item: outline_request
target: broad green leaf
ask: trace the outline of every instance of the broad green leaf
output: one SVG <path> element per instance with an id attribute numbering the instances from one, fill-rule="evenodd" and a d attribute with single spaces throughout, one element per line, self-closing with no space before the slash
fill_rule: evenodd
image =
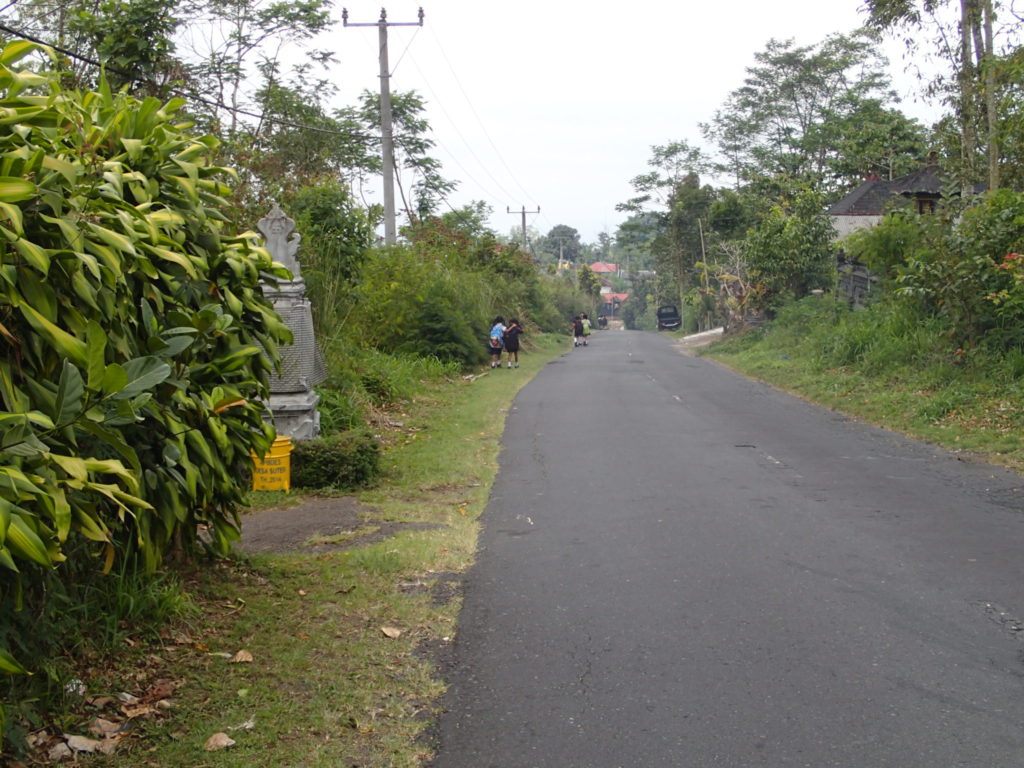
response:
<path id="1" fill-rule="evenodd" d="M 127 151 L 130 159 L 134 162 L 138 160 L 141 156 L 144 145 L 144 141 L 137 139 L 121 138 L 121 142 Z"/>
<path id="2" fill-rule="evenodd" d="M 109 531 L 100 519 L 92 516 L 77 504 L 73 511 L 77 531 L 87 538 L 93 541 L 102 542 L 109 541 Z"/>
<path id="3" fill-rule="evenodd" d="M 112 474 L 118 477 L 129 487 L 136 490 L 138 486 L 138 480 L 137 476 L 125 468 L 123 464 L 119 461 L 114 459 L 104 459 L 88 458 L 83 460 L 84 467 L 88 472 L 92 472 L 106 474 Z"/>
<path id="4" fill-rule="evenodd" d="M 28 670 L 21 665 L 10 653 L 0 648 L 0 672 L 11 675 L 29 674 Z"/>
<path id="5" fill-rule="evenodd" d="M 20 572 L 8 548 L 5 546 L 0 545 L 0 565 L 7 568 L 15 573 Z M 20 581 L 16 581 L 16 589 L 18 584 L 20 584 Z"/>
<path id="6" fill-rule="evenodd" d="M 24 231 L 23 218 L 21 210 L 18 206 L 5 202 L 0 202 L 0 211 L 5 219 L 11 223 L 14 233 L 20 237 L 24 235 Z"/>
<path id="7" fill-rule="evenodd" d="M 45 567 L 51 567 L 54 563 L 43 541 L 22 515 L 14 514 L 11 519 L 7 534 L 6 545 L 15 556 L 34 562 Z"/>
<path id="8" fill-rule="evenodd" d="M 62 545 L 66 540 L 71 530 L 72 516 L 72 510 L 63 487 L 57 487 L 53 492 L 50 497 L 53 501 L 54 506 L 53 515 L 53 521 L 58 540 Z"/>
<path id="9" fill-rule="evenodd" d="M 0 66 L 8 67 L 15 63 L 25 56 L 41 48 L 38 44 L 25 40 L 16 40 L 6 44 L 0 54 Z"/>
<path id="10" fill-rule="evenodd" d="M 21 423 L 7 428 L 2 437 L 0 444 L 0 451 L 14 456 L 29 457 L 47 453 L 49 449 L 36 435 L 28 424 L 26 419 Z"/>
<path id="11" fill-rule="evenodd" d="M 105 369 L 105 352 L 107 340 L 107 336 L 103 329 L 97 321 L 93 320 L 88 323 L 86 330 L 88 363 L 87 368 L 87 384 L 90 390 L 97 391 L 101 390 Z"/>
<path id="12" fill-rule="evenodd" d="M 36 331 L 42 335 L 58 354 L 69 359 L 77 365 L 85 368 L 88 363 L 85 343 L 67 332 L 48 320 L 31 306 L 22 302 L 19 307 L 23 315 Z"/>
<path id="13" fill-rule="evenodd" d="M 127 362 L 124 367 L 128 382 L 114 395 L 113 400 L 120 400 L 133 397 L 163 382 L 171 373 L 170 365 L 159 359 L 154 357 L 135 358 Z"/>
<path id="14" fill-rule="evenodd" d="M 37 194 L 37 188 L 36 184 L 26 179 L 18 177 L 0 176 L 0 201 L 11 203 L 20 202 L 34 198 Z"/>
<path id="15" fill-rule="evenodd" d="M 83 410 L 84 402 L 85 387 L 80 371 L 65 358 L 59 382 L 55 407 L 55 420 L 59 427 L 73 423 Z"/>
<path id="16" fill-rule="evenodd" d="M 142 244 L 144 249 L 148 252 L 153 254 L 166 261 L 168 261 L 182 267 L 191 278 L 198 278 L 198 274 L 194 265 L 188 256 L 170 250 L 165 248 Z"/>
<path id="17" fill-rule="evenodd" d="M 178 212 L 169 208 L 164 208 L 146 213 L 148 217 L 153 223 L 159 226 L 166 227 L 178 227 L 184 224 L 184 217 Z"/>
<path id="18" fill-rule="evenodd" d="M 68 184 L 75 184 L 84 172 L 84 166 L 79 162 L 70 162 L 52 155 L 47 155 L 43 161 L 43 167 L 58 173 L 66 180 Z"/>
<path id="19" fill-rule="evenodd" d="M 135 247 L 131 240 L 121 234 L 99 225 L 90 223 L 87 228 L 106 244 L 115 249 L 124 253 L 135 254 Z"/>
<path id="20" fill-rule="evenodd" d="M 86 461 L 79 457 L 66 456 L 50 453 L 48 458 L 59 466 L 63 471 L 76 480 L 88 480 L 88 471 L 86 467 Z"/>
<path id="21" fill-rule="evenodd" d="M 17 238 L 13 243 L 14 247 L 22 257 L 27 262 L 45 275 L 48 273 L 50 265 L 50 255 L 48 251 L 35 243 L 24 238 Z"/>
<path id="22" fill-rule="evenodd" d="M 107 395 L 114 395 L 121 391 L 126 385 L 128 381 L 128 374 L 122 366 L 116 363 L 112 363 L 105 367 L 101 383 L 101 391 Z"/>
<path id="23" fill-rule="evenodd" d="M 17 412 L 23 412 L 29 410 L 29 400 L 25 393 L 14 386 L 8 361 L 0 359 L 0 398 L 8 411 Z"/>

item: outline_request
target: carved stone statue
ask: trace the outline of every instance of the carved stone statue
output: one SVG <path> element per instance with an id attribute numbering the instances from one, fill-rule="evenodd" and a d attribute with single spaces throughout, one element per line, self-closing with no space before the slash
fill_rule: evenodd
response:
<path id="1" fill-rule="evenodd" d="M 299 263 L 296 256 L 302 237 L 297 233 L 289 238 L 295 227 L 295 222 L 285 214 L 276 202 L 267 215 L 257 223 L 257 227 L 265 238 L 264 246 L 270 253 L 274 260 L 280 262 L 292 272 L 294 280 L 299 280 L 301 273 Z"/>
<path id="2" fill-rule="evenodd" d="M 263 291 L 293 335 L 293 344 L 280 346 L 281 372 L 272 376 L 269 383 L 271 395 L 269 405 L 278 433 L 300 440 L 316 437 L 319 432 L 319 414 L 316 407 L 320 399 L 312 387 L 326 379 L 326 367 L 321 353 L 315 342 L 310 301 L 304 295 L 305 285 L 302 279 L 297 255 L 301 239 L 299 234 L 293 234 L 295 224 L 275 202 L 269 213 L 256 225 L 266 239 L 264 245 L 274 260 L 286 266 L 292 273 L 292 280 L 281 280 L 276 287 L 266 286 Z"/>

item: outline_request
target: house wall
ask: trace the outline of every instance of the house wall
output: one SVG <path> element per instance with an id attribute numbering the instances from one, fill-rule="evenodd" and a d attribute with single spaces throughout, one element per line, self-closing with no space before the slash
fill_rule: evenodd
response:
<path id="1" fill-rule="evenodd" d="M 876 226 L 884 218 L 880 215 L 842 215 L 830 217 L 837 234 L 837 239 L 840 239 L 856 231 Z"/>

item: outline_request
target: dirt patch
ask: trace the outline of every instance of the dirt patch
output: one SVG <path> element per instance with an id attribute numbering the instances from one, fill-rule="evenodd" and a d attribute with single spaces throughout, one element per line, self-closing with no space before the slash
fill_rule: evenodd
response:
<path id="1" fill-rule="evenodd" d="M 426 523 L 400 523 L 375 520 L 375 508 L 361 503 L 353 497 L 311 497 L 294 506 L 267 509 L 247 514 L 242 517 L 241 540 L 235 545 L 239 551 L 251 554 L 296 552 L 317 553 L 349 549 L 385 539 L 403 530 L 436 528 L 442 526 Z"/>

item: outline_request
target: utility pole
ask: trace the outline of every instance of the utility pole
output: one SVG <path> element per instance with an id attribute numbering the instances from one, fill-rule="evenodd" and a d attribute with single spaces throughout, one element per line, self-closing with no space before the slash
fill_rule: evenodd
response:
<path id="1" fill-rule="evenodd" d="M 526 219 L 526 214 L 539 214 L 540 210 L 539 205 L 536 211 L 527 211 L 523 206 L 519 212 L 512 212 L 507 205 L 507 213 L 514 213 L 521 214 L 522 218 L 522 238 L 521 242 L 523 251 L 527 250 Z"/>
<path id="2" fill-rule="evenodd" d="M 388 61 L 388 42 L 387 27 L 392 26 L 423 26 L 424 12 L 421 6 L 418 13 L 418 22 L 387 22 L 386 9 L 382 8 L 380 18 L 377 22 L 367 23 L 349 23 L 347 7 L 342 10 L 343 26 L 364 27 L 378 26 L 379 35 L 380 99 L 382 143 L 382 161 L 384 208 L 385 244 L 394 245 L 397 239 L 394 187 L 394 151 L 392 125 L 390 83 L 390 75 Z"/>

